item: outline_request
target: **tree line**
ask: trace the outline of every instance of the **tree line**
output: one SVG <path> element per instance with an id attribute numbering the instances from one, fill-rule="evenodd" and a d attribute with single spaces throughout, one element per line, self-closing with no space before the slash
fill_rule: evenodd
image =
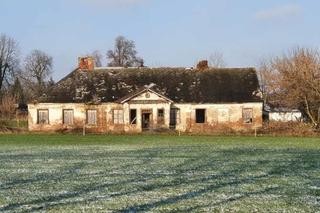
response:
<path id="1" fill-rule="evenodd" d="M 0 107 L 2 115 L 9 112 L 3 112 L 5 107 L 10 101 L 21 104 L 25 104 L 29 100 L 41 96 L 47 92 L 54 83 L 51 77 L 53 62 L 53 58 L 42 50 L 32 50 L 25 58 L 21 60 L 20 55 L 20 51 L 18 43 L 15 39 L 4 34 L 0 35 L 0 93 L 1 107 Z"/>

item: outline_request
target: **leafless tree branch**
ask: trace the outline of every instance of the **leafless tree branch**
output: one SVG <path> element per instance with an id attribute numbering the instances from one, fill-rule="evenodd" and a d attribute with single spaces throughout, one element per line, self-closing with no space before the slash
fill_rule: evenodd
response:
<path id="1" fill-rule="evenodd" d="M 113 67 L 126 67 L 139 66 L 137 67 L 143 66 L 144 61 L 143 60 L 143 59 L 138 57 L 137 55 L 137 51 L 135 49 L 135 42 L 131 40 L 129 40 L 122 36 L 118 36 L 115 41 L 115 45 L 114 50 L 109 50 L 107 53 L 107 58 L 109 61 L 108 66 Z"/>

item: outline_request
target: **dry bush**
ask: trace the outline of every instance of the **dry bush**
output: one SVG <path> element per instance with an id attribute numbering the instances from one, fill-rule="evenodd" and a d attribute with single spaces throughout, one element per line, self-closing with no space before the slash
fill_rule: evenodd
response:
<path id="1" fill-rule="evenodd" d="M 259 128 L 258 134 L 261 135 L 283 136 L 296 136 L 300 137 L 309 136 L 319 136 L 320 132 L 312 128 L 312 124 L 305 123 L 299 122 L 266 122 L 260 130 Z"/>
<path id="2" fill-rule="evenodd" d="M 4 119 L 9 119 L 13 117 L 14 117 L 16 109 L 16 98 L 13 96 L 9 94 L 5 94 L 2 98 L 1 102 L 0 103 L 0 110 L 1 118 Z"/>

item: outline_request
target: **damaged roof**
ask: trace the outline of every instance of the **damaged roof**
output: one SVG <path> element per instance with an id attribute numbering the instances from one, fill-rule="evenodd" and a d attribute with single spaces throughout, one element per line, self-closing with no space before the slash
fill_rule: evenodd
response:
<path id="1" fill-rule="evenodd" d="M 100 68 L 92 71 L 76 69 L 56 84 L 47 102 L 57 102 L 61 103 L 70 102 L 114 102 L 128 95 L 129 94 L 147 86 L 152 84 L 152 90 L 160 94 L 177 103 L 231 103 L 260 102 L 259 91 L 259 84 L 255 68 L 212 68 L 202 71 L 196 69 L 174 68 L 135 68 L 111 69 L 113 68 L 104 69 Z"/>

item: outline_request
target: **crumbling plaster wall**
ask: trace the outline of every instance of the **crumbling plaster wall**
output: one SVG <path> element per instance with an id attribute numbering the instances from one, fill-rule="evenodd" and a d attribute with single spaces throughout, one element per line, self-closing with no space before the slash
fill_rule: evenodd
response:
<path id="1" fill-rule="evenodd" d="M 74 103 L 47 103 L 29 104 L 28 107 L 29 111 L 28 120 L 28 125 L 29 131 L 58 131 L 72 129 L 83 129 L 85 125 L 86 131 L 91 132 L 104 133 L 102 132 L 119 133 L 127 132 L 130 133 L 138 133 L 142 131 L 142 124 L 141 115 L 143 110 L 151 110 L 152 114 L 152 128 L 169 128 L 170 104 L 162 102 L 164 103 L 143 104 L 131 103 L 120 104 L 114 103 L 108 103 L 93 105 Z M 63 125 L 63 109 L 72 109 L 74 113 L 74 125 Z M 48 110 L 49 114 L 49 124 L 37 124 L 38 110 L 42 109 Z M 86 114 L 87 110 L 97 110 L 97 121 L 96 125 L 90 125 L 86 124 Z M 113 110 L 117 109 L 123 110 L 124 115 L 123 116 L 124 120 L 123 124 L 114 124 L 113 119 Z M 162 125 L 158 126 L 157 117 L 158 109 L 164 109 L 165 123 Z M 136 124 L 130 124 L 130 109 L 137 109 L 137 120 Z"/>
<path id="2" fill-rule="evenodd" d="M 185 132 L 189 132 L 200 133 L 202 132 L 207 133 L 216 131 L 223 130 L 223 128 L 229 128 L 237 131 L 242 130 L 249 130 L 261 127 L 263 122 L 262 117 L 263 103 L 244 103 L 242 104 L 174 104 L 175 107 L 180 109 L 180 117 L 181 119 L 179 124 L 177 124 L 176 129 Z M 252 109 L 253 113 L 253 122 L 249 124 L 244 123 L 243 116 L 243 109 L 245 108 Z M 206 122 L 199 124 L 196 123 L 196 109 L 206 109 Z"/>
<path id="3" fill-rule="evenodd" d="M 146 103 L 129 102 L 124 104 L 112 103 L 105 103 L 96 105 L 92 105 L 76 103 L 64 103 L 58 104 L 46 103 L 28 104 L 29 114 L 28 119 L 30 131 L 58 131 L 70 129 L 81 129 L 85 126 L 87 132 L 107 133 L 138 133 L 142 131 L 141 116 L 143 110 L 152 110 L 152 118 L 153 128 L 169 128 L 171 103 L 168 102 Z M 241 104 L 173 104 L 173 106 L 180 109 L 180 121 L 175 128 L 183 132 L 200 133 L 207 133 L 225 130 L 222 128 L 229 128 L 235 130 L 251 130 L 262 126 L 262 103 L 245 103 Z M 63 109 L 74 109 L 74 125 L 68 126 L 63 124 Z M 39 109 L 49 109 L 49 124 L 37 124 L 37 115 Z M 86 125 L 86 112 L 89 108 L 97 110 L 97 125 Z M 123 124 L 113 124 L 113 109 L 123 109 L 124 115 L 124 120 Z M 202 124 L 196 124 L 196 109 L 206 109 L 206 122 Z M 243 108 L 249 108 L 253 110 L 253 122 L 249 124 L 244 123 L 243 116 Z M 164 125 L 157 125 L 157 117 L 158 109 L 164 109 Z M 137 109 L 137 124 L 130 124 L 130 109 Z"/>

